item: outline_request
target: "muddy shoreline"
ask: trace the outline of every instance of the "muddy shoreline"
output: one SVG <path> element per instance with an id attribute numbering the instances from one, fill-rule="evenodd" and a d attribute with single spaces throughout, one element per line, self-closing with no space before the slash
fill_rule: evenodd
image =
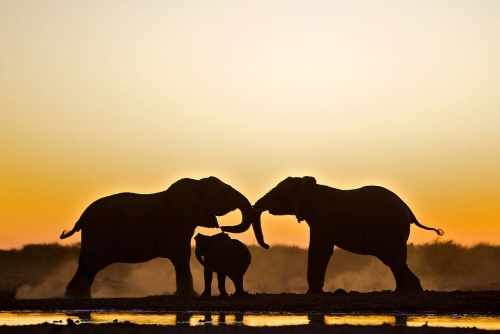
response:
<path id="1" fill-rule="evenodd" d="M 123 311 L 174 312 L 198 311 L 203 312 L 242 312 L 315 313 L 402 313 L 415 314 L 419 313 L 436 314 L 477 314 L 500 315 L 500 291 L 468 292 L 454 291 L 456 292 L 430 292 L 407 294 L 388 292 L 354 293 L 326 293 L 318 295 L 294 294 L 255 294 L 244 296 L 210 297 L 155 296 L 140 298 L 106 298 L 77 300 L 59 299 L 22 299 L 4 298 L 0 299 L 0 311 L 13 311 L 36 310 L 40 311 L 77 310 Z"/>

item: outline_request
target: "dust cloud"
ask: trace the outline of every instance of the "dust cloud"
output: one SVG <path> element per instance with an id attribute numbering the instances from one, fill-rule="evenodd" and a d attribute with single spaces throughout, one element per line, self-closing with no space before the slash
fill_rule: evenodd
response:
<path id="1" fill-rule="evenodd" d="M 424 289 L 441 291 L 466 290 L 500 290 L 500 247 L 486 244 L 479 244 L 472 247 L 465 247 L 452 241 L 436 242 L 419 245 L 408 244 L 408 266 L 420 279 Z M 56 244 L 48 245 L 29 245 L 20 250 L 0 250 L 0 295 L 21 298 L 57 298 L 63 296 L 66 286 L 76 271 L 79 246 L 63 246 Z M 250 246 L 252 262 L 244 278 L 244 288 L 251 293 L 305 293 L 308 287 L 306 278 L 307 264 L 307 250 L 291 246 L 273 246 L 268 250 L 255 246 Z M 175 272 L 170 260 L 159 258 L 148 262 L 137 264 L 114 264 L 101 271 L 96 277 L 92 289 L 92 297 L 137 297 L 166 294 L 172 294 L 175 290 Z M 336 248 L 326 273 L 324 291 L 333 291 L 340 289 L 364 292 L 395 289 L 395 283 L 390 270 L 375 257 L 358 255 Z M 195 290 L 201 294 L 204 288 L 203 269 L 192 253 L 191 266 Z M 234 286 L 228 278 L 225 284 L 229 293 L 234 292 Z M 212 295 L 218 295 L 217 281 L 214 277 L 212 291 Z"/>

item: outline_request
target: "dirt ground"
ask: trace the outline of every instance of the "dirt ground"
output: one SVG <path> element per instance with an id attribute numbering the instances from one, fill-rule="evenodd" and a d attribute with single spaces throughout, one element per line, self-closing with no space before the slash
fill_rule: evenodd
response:
<path id="1" fill-rule="evenodd" d="M 19 299 L 8 298 L 0 299 L 0 311 L 38 310 L 42 311 L 71 310 L 100 310 L 127 311 L 136 310 L 160 312 L 206 311 L 211 312 L 282 312 L 305 313 L 311 312 L 330 313 L 352 313 L 356 312 L 371 313 L 406 313 L 465 314 L 470 313 L 494 315 L 500 315 L 500 291 L 464 292 L 459 291 L 451 292 L 436 292 L 430 291 L 422 293 L 405 294 L 392 292 L 380 292 L 362 293 L 338 291 L 317 295 L 295 294 L 253 294 L 245 296 L 215 297 L 186 297 L 166 295 L 141 298 L 107 298 L 76 300 L 60 299 Z"/>

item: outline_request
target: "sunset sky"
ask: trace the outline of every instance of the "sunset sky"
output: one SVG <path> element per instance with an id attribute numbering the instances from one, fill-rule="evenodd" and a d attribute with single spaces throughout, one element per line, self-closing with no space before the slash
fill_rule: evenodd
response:
<path id="1" fill-rule="evenodd" d="M 500 244 L 500 0 L 384 1 L 277 1 L 164 1 L 48 1 L 0 0 L 0 249 L 6 249 L 26 244 L 56 242 L 63 229 L 71 229 L 85 208 L 97 198 L 120 192 L 152 193 L 164 190 L 179 178 L 216 176 L 244 194 L 253 203 L 287 176 L 313 175 L 319 183 L 346 190 L 368 185 L 381 185 L 396 193 L 410 206 L 420 223 L 447 231 L 440 240 L 452 239 L 468 246 L 481 241 Z M 262 215 L 265 240 L 271 244 L 284 243 L 308 247 L 308 228 L 290 216 Z M 435 241 L 436 233 L 412 227 L 410 242 L 421 243 Z M 219 220 L 222 224 L 236 224 L 241 216 L 236 211 Z M 236 237 L 250 245 L 256 242 L 250 231 Z M 79 233 L 64 242 L 80 242 Z"/>

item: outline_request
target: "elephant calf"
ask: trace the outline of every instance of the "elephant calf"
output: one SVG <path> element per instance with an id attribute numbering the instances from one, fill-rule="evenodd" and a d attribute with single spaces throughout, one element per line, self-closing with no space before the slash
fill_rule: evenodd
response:
<path id="1" fill-rule="evenodd" d="M 251 262 L 251 255 L 248 249 L 243 243 L 238 240 L 232 239 L 226 233 L 220 233 L 212 236 L 208 236 L 201 234 L 197 234 L 195 238 L 196 244 L 195 254 L 198 260 L 204 267 L 204 271 L 205 289 L 201 296 L 211 296 L 211 287 L 213 272 L 217 272 L 218 287 L 221 296 L 228 296 L 225 287 L 225 280 L 227 275 L 233 281 L 236 290 L 234 294 L 239 295 L 246 294 L 243 288 L 243 277 L 247 270 Z"/>

